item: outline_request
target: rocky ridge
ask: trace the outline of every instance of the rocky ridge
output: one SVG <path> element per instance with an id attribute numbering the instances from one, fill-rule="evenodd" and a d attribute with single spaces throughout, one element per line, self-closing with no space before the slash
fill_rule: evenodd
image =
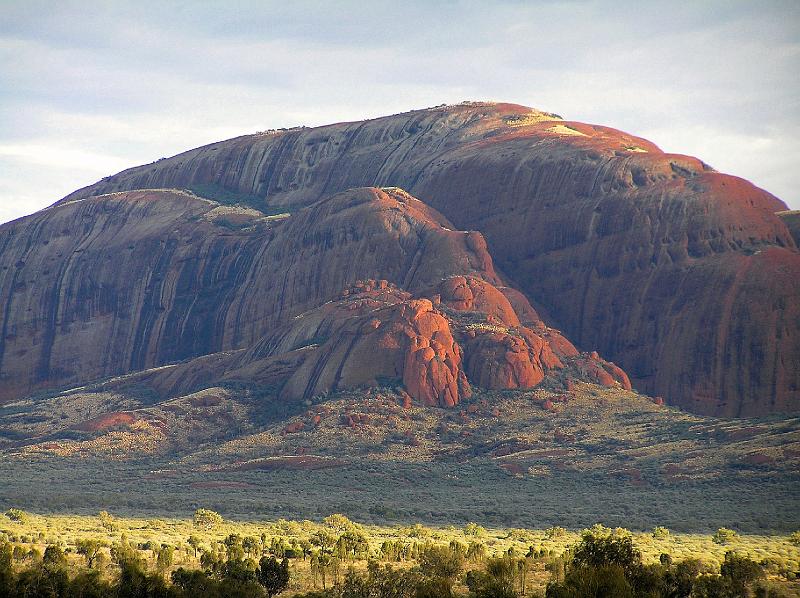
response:
<path id="1" fill-rule="evenodd" d="M 481 231 L 496 263 L 517 287 L 579 346 L 609 356 L 625 368 L 637 388 L 695 412 L 732 416 L 797 410 L 800 405 L 800 313 L 800 253 L 786 225 L 775 213 L 787 208 L 779 199 L 741 179 L 720 173 L 696 158 L 664 153 L 651 142 L 610 128 L 570 121 L 514 104 L 462 103 L 359 122 L 287 130 L 235 138 L 113 175 L 64 199 L 62 203 L 106 192 L 146 187 L 214 187 L 258 199 L 253 205 L 267 211 L 294 210 L 351 187 L 398 185 L 436 209 L 460 229 Z"/>
<path id="2" fill-rule="evenodd" d="M 507 296 L 518 319 L 538 319 L 538 311 L 583 350 L 595 350 L 621 364 L 636 388 L 696 412 L 734 416 L 800 409 L 800 254 L 786 224 L 774 213 L 786 205 L 746 181 L 718 173 L 696 158 L 664 153 L 648 141 L 605 127 L 579 123 L 512 104 L 465 103 L 353 123 L 270 132 L 217 143 L 114 175 L 70 195 L 50 209 L 0 228 L 0 298 L 4 303 L 0 352 L 0 400 L 43 388 L 144 369 L 222 351 L 245 350 L 302 313 L 318 307 L 358 280 L 386 280 L 421 301 L 426 291 L 452 276 L 472 276 Z M 465 374 L 485 385 L 512 379 L 524 386 L 542 378 L 550 358 L 536 340 L 498 335 L 459 342 Z M 135 191 L 167 187 L 238 197 L 250 208 L 229 208 L 181 191 Z M 400 185 L 415 196 L 396 190 L 343 192 L 354 187 Z M 439 371 L 434 377 L 447 382 L 452 403 L 458 384 Z M 79 348 L 96 345 L 104 349 L 85 356 Z M 449 307 L 446 288 L 440 297 L 442 311 Z M 499 370 L 493 365 L 501 354 L 507 363 Z M 455 347 L 442 358 L 456 363 Z"/>
<path id="3" fill-rule="evenodd" d="M 162 397 L 176 396 L 222 380 L 241 378 L 279 385 L 284 401 L 306 400 L 323 393 L 396 381 L 413 400 L 424 405 L 452 407 L 471 392 L 468 377 L 480 386 L 494 389 L 529 388 L 541 383 L 547 371 L 564 368 L 561 358 L 578 356 L 577 350 L 557 332 L 547 328 L 522 294 L 503 286 L 480 233 L 458 231 L 439 213 L 401 190 L 366 188 L 336 194 L 285 218 L 268 218 L 254 210 L 225 207 L 189 193 L 165 190 L 122 192 L 62 204 L 13 224 L 5 238 L 16 241 L 6 247 L 2 297 L 7 297 L 2 350 L 3 399 L 10 400 L 34 391 L 131 373 L 124 382 L 144 384 Z M 594 356 L 591 380 L 631 388 L 626 376 Z"/>

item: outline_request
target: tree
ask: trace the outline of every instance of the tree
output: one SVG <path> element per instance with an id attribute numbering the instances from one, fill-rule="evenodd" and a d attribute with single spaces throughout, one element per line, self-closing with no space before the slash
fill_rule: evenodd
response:
<path id="1" fill-rule="evenodd" d="M 220 514 L 210 510 L 200 508 L 195 511 L 193 518 L 193 523 L 195 527 L 206 529 L 211 529 L 216 526 L 222 524 L 224 520 Z"/>
<path id="2" fill-rule="evenodd" d="M 102 549 L 106 544 L 105 542 L 99 539 L 91 538 L 87 538 L 76 541 L 76 552 L 84 557 L 89 568 L 92 569 L 100 554 Z"/>
<path id="3" fill-rule="evenodd" d="M 796 546 L 800 546 L 800 530 L 799 530 L 792 533 L 789 538 L 789 541 Z"/>
<path id="4" fill-rule="evenodd" d="M 197 551 L 201 544 L 201 539 L 197 536 L 191 534 L 187 540 L 188 545 L 193 548 L 194 552 L 194 558 L 197 559 Z"/>
<path id="5" fill-rule="evenodd" d="M 405 529 L 405 535 L 411 538 L 427 538 L 430 534 L 430 530 L 419 523 L 417 523 Z"/>
<path id="6" fill-rule="evenodd" d="M 5 512 L 5 516 L 10 520 L 17 523 L 25 523 L 29 518 L 28 513 L 20 509 L 14 508 L 10 508 Z"/>
<path id="7" fill-rule="evenodd" d="M 117 598 L 165 597 L 169 596 L 169 591 L 162 576 L 156 574 L 148 575 L 141 559 L 136 558 L 120 560 L 120 573 L 118 585 Z"/>
<path id="8" fill-rule="evenodd" d="M 320 530 L 311 536 L 310 541 L 313 545 L 318 546 L 321 554 L 325 554 L 330 553 L 336 542 L 336 538 L 329 532 L 325 530 Z"/>
<path id="9" fill-rule="evenodd" d="M 459 551 L 453 551 L 449 547 L 437 546 L 426 548 L 420 555 L 418 560 L 421 573 L 434 581 L 442 581 L 443 592 L 446 588 L 446 595 L 450 594 L 456 578 L 461 572 L 464 566 L 464 555 Z"/>
<path id="10" fill-rule="evenodd" d="M 48 545 L 45 550 L 43 557 L 43 566 L 45 569 L 52 570 L 66 567 L 67 563 L 67 558 L 63 550 L 58 545 Z"/>
<path id="11" fill-rule="evenodd" d="M 105 529 L 109 531 L 114 531 L 115 527 L 114 517 L 106 511 L 104 510 L 99 513 L 98 517 L 101 525 Z"/>
<path id="12" fill-rule="evenodd" d="M 261 544 L 258 538 L 254 536 L 246 536 L 242 541 L 242 546 L 246 554 L 251 557 L 256 557 L 260 554 L 261 550 Z"/>
<path id="13" fill-rule="evenodd" d="M 546 592 L 546 598 L 582 598 L 586 597 L 609 598 L 633 598 L 634 594 L 632 589 L 626 578 L 624 570 L 618 565 L 591 567 L 571 570 L 563 583 L 549 583 Z"/>
<path id="14" fill-rule="evenodd" d="M 700 574 L 709 570 L 707 566 L 703 562 L 698 559 L 684 559 L 672 567 L 671 563 L 667 565 L 667 569 L 664 575 L 664 583 L 666 590 L 666 594 L 671 597 L 682 598 L 689 596 L 691 592 L 696 580 Z"/>
<path id="15" fill-rule="evenodd" d="M 723 527 L 718 529 L 712 537 L 712 541 L 717 544 L 724 545 L 729 543 L 735 539 L 739 535 L 734 530 L 728 529 Z"/>
<path id="16" fill-rule="evenodd" d="M 337 549 L 340 554 L 339 556 L 344 559 L 354 559 L 358 556 L 366 553 L 369 549 L 368 541 L 365 535 L 359 531 L 355 530 L 350 530 L 341 535 L 337 543 Z"/>
<path id="17" fill-rule="evenodd" d="M 486 534 L 486 529 L 474 522 L 470 522 L 464 526 L 463 532 L 465 536 L 477 537 L 482 536 Z"/>
<path id="18" fill-rule="evenodd" d="M 126 563 L 133 563 L 141 567 L 142 566 L 141 559 L 138 550 L 129 543 L 126 536 L 124 534 L 119 543 L 115 543 L 111 546 L 110 553 L 112 560 L 121 567 Z"/>
<path id="19" fill-rule="evenodd" d="M 630 536 L 621 536 L 609 535 L 591 530 L 587 530 L 583 533 L 581 542 L 575 548 L 572 556 L 571 569 L 594 568 L 617 566 L 621 568 L 628 578 L 641 567 L 641 554 L 634 546 Z"/>
<path id="20" fill-rule="evenodd" d="M 241 560 L 244 559 L 245 553 L 242 537 L 237 534 L 230 534 L 225 538 L 223 542 L 226 548 L 227 557 L 229 561 Z"/>
<path id="21" fill-rule="evenodd" d="M 336 513 L 328 516 L 323 519 L 323 524 L 331 529 L 340 533 L 357 528 L 359 526 L 346 517 L 345 515 Z"/>
<path id="22" fill-rule="evenodd" d="M 115 595 L 115 593 L 110 583 L 103 579 L 101 572 L 96 570 L 90 570 L 88 571 L 81 571 L 70 581 L 69 588 L 65 595 L 86 598 L 104 598 Z"/>
<path id="23" fill-rule="evenodd" d="M 262 557 L 259 564 L 259 568 L 257 572 L 258 581 L 264 588 L 270 598 L 278 594 L 288 587 L 290 577 L 288 564 L 288 560 L 285 557 L 280 564 L 274 557 Z"/>
<path id="24" fill-rule="evenodd" d="M 566 535 L 566 531 L 563 527 L 555 526 L 549 528 L 545 531 L 545 535 L 548 539 L 552 539 L 565 536 Z"/>
<path id="25" fill-rule="evenodd" d="M 11 596 L 12 586 L 14 578 L 13 563 L 13 550 L 11 544 L 5 541 L 0 540 L 0 596 Z"/>
<path id="26" fill-rule="evenodd" d="M 160 548 L 156 549 L 156 569 L 162 574 L 173 565 L 174 546 L 163 544 Z"/>
<path id="27" fill-rule="evenodd" d="M 734 589 L 744 595 L 746 590 L 754 581 L 764 578 L 765 574 L 761 566 L 756 562 L 748 558 L 730 551 L 725 554 L 724 562 L 720 565 L 720 572 L 723 577 L 730 579 Z"/>
<path id="28" fill-rule="evenodd" d="M 670 536 L 670 532 L 666 527 L 658 526 L 653 529 L 652 535 L 654 539 L 668 539 Z"/>
<path id="29" fill-rule="evenodd" d="M 485 572 L 469 571 L 466 577 L 466 584 L 470 591 L 470 596 L 476 598 L 513 598 L 517 596 L 515 589 L 516 580 L 519 575 L 524 574 L 522 569 L 518 568 L 517 560 L 506 556 L 506 557 L 490 559 L 487 563 Z M 518 563 L 524 563 L 523 559 Z"/>
<path id="30" fill-rule="evenodd" d="M 171 573 L 171 578 L 173 585 L 181 589 L 185 596 L 214 596 L 212 588 L 215 588 L 216 584 L 205 572 L 198 570 L 187 570 L 181 567 Z"/>
<path id="31" fill-rule="evenodd" d="M 634 596 L 634 586 L 646 588 L 642 595 L 650 595 L 648 587 L 652 581 L 642 565 L 641 554 L 634 546 L 630 535 L 613 531 L 601 526 L 595 526 L 582 533 L 581 540 L 572 550 L 571 560 L 566 564 L 563 582 L 558 581 L 558 577 L 547 586 L 546 598 L 581 598 L 585 596 L 625 598 Z"/>

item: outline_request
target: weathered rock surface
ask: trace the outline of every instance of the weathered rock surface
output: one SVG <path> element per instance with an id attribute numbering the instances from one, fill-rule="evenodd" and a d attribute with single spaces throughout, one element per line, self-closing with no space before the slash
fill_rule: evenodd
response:
<path id="1" fill-rule="evenodd" d="M 250 346 L 279 324 L 336 296 L 345 286 L 360 279 L 382 277 L 410 289 L 422 288 L 454 273 L 474 273 L 490 281 L 498 281 L 481 234 L 454 231 L 442 216 L 404 192 L 363 189 L 335 196 L 282 220 L 265 219 L 258 212 L 224 207 L 186 193 L 170 191 L 141 191 L 116 194 L 67 203 L 0 227 L 0 400 L 18 397 L 34 389 L 84 383 L 97 378 L 144 369 L 205 354 Z"/>
<path id="2" fill-rule="evenodd" d="M 145 191 L 106 196 L 59 206 L 0 227 L 0 374 L 0 401 L 18 397 L 36 388 L 78 385 L 99 377 L 133 371 L 214 351 L 226 344 L 226 306 L 233 302 L 247 271 L 269 228 L 256 212 L 235 215 L 248 218 L 249 228 L 231 230 L 225 218 L 228 210 L 181 192 Z"/>
<path id="3" fill-rule="evenodd" d="M 115 175 L 65 198 L 69 200 L 121 189 L 210 185 L 261 197 L 265 206 L 296 208 L 347 188 L 368 185 L 399 185 L 440 211 L 459 228 L 480 230 L 496 261 L 526 295 L 583 350 L 597 350 L 619 363 L 630 375 L 636 387 L 694 411 L 724 415 L 746 415 L 800 409 L 800 322 L 797 317 L 800 294 L 800 255 L 786 225 L 774 213 L 787 207 L 773 196 L 736 177 L 720 174 L 696 158 L 664 153 L 650 142 L 609 128 L 572 122 L 511 104 L 470 104 L 417 111 L 368 121 L 242 137 L 211 145 Z"/>
<path id="4" fill-rule="evenodd" d="M 412 299 L 408 292 L 388 287 L 383 283 L 370 283 L 349 289 L 341 299 L 299 316 L 257 345 L 248 357 L 252 359 L 267 355 L 277 355 L 316 344 L 284 386 L 282 393 L 286 399 L 310 398 L 324 392 L 379 385 L 383 382 L 402 383 L 409 395 L 424 405 L 451 407 L 470 394 L 470 388 L 461 366 L 462 356 L 460 348 L 453 338 L 448 320 L 435 310 L 428 299 Z"/>
<path id="5" fill-rule="evenodd" d="M 485 281 L 472 276 L 454 276 L 444 280 L 432 290 L 428 291 L 442 307 L 450 310 L 450 317 L 458 323 L 459 337 L 466 351 L 465 368 L 469 380 L 481 387 L 495 389 L 530 388 L 539 384 L 544 378 L 547 371 L 564 367 L 556 353 L 566 356 L 578 355 L 577 351 L 568 340 L 559 338 L 559 342 L 554 342 L 555 351 L 541 335 L 547 328 L 521 294 L 513 294 L 507 287 L 503 287 L 504 292 Z M 516 310 L 521 312 L 528 326 L 523 326 Z M 552 330 L 548 333 L 554 337 L 561 337 L 557 332 Z M 515 299 L 516 306 L 512 305 L 507 295 Z"/>
<path id="6" fill-rule="evenodd" d="M 453 301 L 463 309 L 447 308 L 445 300 L 419 298 L 385 281 L 362 281 L 344 291 L 340 298 L 297 316 L 263 339 L 238 359 L 242 363 L 256 363 L 293 352 L 302 352 L 302 362 L 283 385 L 282 398 L 290 401 L 310 398 L 326 392 L 385 384 L 400 385 L 411 398 L 422 405 L 452 407 L 471 395 L 470 382 L 489 389 L 531 388 L 541 383 L 547 373 L 565 367 L 556 352 L 568 358 L 570 366 L 577 366 L 587 374 L 582 378 L 610 386 L 631 387 L 625 374 L 594 354 L 581 356 L 559 333 L 541 324 L 539 334 L 519 324 L 519 318 L 504 295 L 488 282 L 469 276 L 457 276 L 443 280 L 435 289 L 448 290 L 460 299 Z M 503 313 L 509 324 L 491 324 L 498 312 Z M 465 289 L 471 289 L 479 303 L 462 301 L 466 295 Z M 597 372 L 602 372 L 605 378 L 598 378 Z M 555 339 L 554 348 L 548 342 Z"/>
<path id="7" fill-rule="evenodd" d="M 455 231 L 441 215 L 401 190 L 356 189 L 328 198 L 287 218 L 272 221 L 253 210 L 226 208 L 187 193 L 154 190 L 121 193 L 67 203 L 4 227 L 6 243 L 0 253 L 0 296 L 4 301 L 0 399 L 13 399 L 36 389 L 73 385 L 136 371 L 112 386 L 145 385 L 165 398 L 228 379 L 245 379 L 267 384 L 283 384 L 287 399 L 308 398 L 324 392 L 379 384 L 383 380 L 398 380 L 415 400 L 426 405 L 453 406 L 470 393 L 466 373 L 472 371 L 478 383 L 493 388 L 526 388 L 541 383 L 545 370 L 562 366 L 542 334 L 552 335 L 558 351 L 578 354 L 569 342 L 543 324 L 522 295 L 502 286 L 480 233 Z M 470 348 L 470 368 L 462 367 L 462 350 L 451 332 L 451 321 Z M 520 318 L 504 292 L 511 296 L 536 333 L 520 324 Z M 353 281 L 379 273 L 386 278 L 366 283 Z M 493 341 L 480 340 L 489 331 Z"/>

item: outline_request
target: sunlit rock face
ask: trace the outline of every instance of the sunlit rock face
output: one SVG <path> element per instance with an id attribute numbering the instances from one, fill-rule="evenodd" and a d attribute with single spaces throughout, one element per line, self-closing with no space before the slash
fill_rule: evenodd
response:
<path id="1" fill-rule="evenodd" d="M 716 172 L 696 158 L 663 153 L 650 142 L 609 128 L 573 122 L 517 105 L 476 103 L 436 108 L 360 122 L 259 134 L 217 143 L 114 175 L 64 198 L 60 207 L 2 227 L 0 297 L 5 305 L 0 367 L 4 397 L 51 381 L 77 381 L 92 372 L 107 374 L 228 347 L 245 347 L 297 313 L 317 306 L 357 279 L 387 279 L 414 294 L 448 276 L 475 274 L 495 287 L 512 286 L 582 351 L 596 350 L 626 371 L 634 387 L 691 410 L 725 416 L 800 410 L 800 254 L 786 224 L 774 213 L 787 207 L 773 196 L 743 180 Z M 421 201 L 399 201 L 419 212 L 438 210 L 436 226 L 457 233 L 443 236 L 424 252 L 463 251 L 456 269 L 435 258 L 421 272 L 415 265 L 414 235 L 392 237 L 406 225 L 391 223 L 389 251 L 382 251 L 369 222 L 348 207 L 340 221 L 326 199 L 349 188 L 399 186 Z M 250 215 L 254 222 L 220 226 L 198 215 L 197 202 L 163 198 L 117 212 L 115 195 L 69 203 L 105 193 L 144 188 L 199 188 L 217 188 L 254 198 L 253 206 L 270 213 L 285 209 L 293 215 L 281 224 Z M 507 346 L 512 361 L 499 378 L 531 381 L 539 376 L 530 355 L 544 355 L 525 340 L 526 346 Z M 103 234 L 149 251 L 139 264 L 136 251 L 107 259 Z M 81 356 L 79 334 L 103 342 L 103 355 Z M 467 371 L 488 385 L 496 383 L 488 369 L 464 357 Z M 52 223 L 66 209 L 79 216 L 64 227 Z M 88 280 L 79 258 L 104 274 Z M 42 234 L 55 242 L 57 230 L 70 230 L 55 246 L 44 245 Z M 507 281 L 485 268 L 489 253 Z M 145 207 L 156 215 L 152 225 L 138 218 Z M 144 287 L 132 278 L 154 270 Z M 126 230 L 108 228 L 115 214 Z M 182 242 L 198 235 L 191 250 Z M 308 232 L 311 220 L 324 228 Z M 102 286 L 105 275 L 116 282 Z"/>

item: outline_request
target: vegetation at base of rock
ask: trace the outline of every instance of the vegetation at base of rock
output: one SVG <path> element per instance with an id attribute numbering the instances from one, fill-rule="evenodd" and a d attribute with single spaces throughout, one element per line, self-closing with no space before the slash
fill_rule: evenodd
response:
<path id="1" fill-rule="evenodd" d="M 47 437 L 36 444 L 0 440 L 0 479 L 14 480 L 14 484 L 0 484 L 0 512 L 20 506 L 41 512 L 97 512 L 104 509 L 116 514 L 185 516 L 201 505 L 237 517 L 318 519 L 333 511 L 379 524 L 422 522 L 463 526 L 472 521 L 496 527 L 560 526 L 577 530 L 601 519 L 610 525 L 652 530 L 656 525 L 683 532 L 733 527 L 740 533 L 789 533 L 800 529 L 800 419 L 769 418 L 728 421 L 693 415 L 655 404 L 648 398 L 622 389 L 575 382 L 568 393 L 559 388 L 507 391 L 473 390 L 473 396 L 456 409 L 403 405 L 401 393 L 386 387 L 329 394 L 298 405 L 287 420 L 276 421 L 262 413 L 280 404 L 267 389 L 242 386 L 209 389 L 157 405 L 138 405 L 108 391 L 81 391 L 44 400 L 28 413 L 26 404 L 0 406 L 0 429 Z M 136 416 L 135 429 L 80 432 L 80 438 L 58 438 L 48 420 L 44 426 L 39 418 L 56 418 L 66 410 L 65 430 L 107 408 Z M 755 454 L 773 457 L 770 463 L 752 465 L 746 460 Z M 420 483 L 426 488 L 428 500 L 418 500 Z M 280 487 L 282 492 L 256 491 L 260 487 Z M 542 408 L 547 399 L 556 405 L 550 412 Z M 301 431 L 286 434 L 287 422 Z M 58 480 L 58 492 L 52 492 L 53 480 Z"/>
<path id="2" fill-rule="evenodd" d="M 474 598 L 555 598 L 612 597 L 616 598 L 787 597 L 800 595 L 800 551 L 790 536 L 753 538 L 740 533 L 727 547 L 713 542 L 711 533 L 702 536 L 672 533 L 655 538 L 652 531 L 632 532 L 623 528 L 612 529 L 598 524 L 582 531 L 484 528 L 479 537 L 455 526 L 434 528 L 418 524 L 390 528 L 360 524 L 339 513 L 318 521 L 235 522 L 227 518 L 209 528 L 195 526 L 193 520 L 133 519 L 113 515 L 114 529 L 102 526 L 112 516 L 106 512 L 96 516 L 42 516 L 30 512 L 25 523 L 0 524 L 0 596 L 123 596 L 179 598 L 191 596 L 301 596 L 307 598 L 423 598 L 458 596 Z"/>
<path id="3" fill-rule="evenodd" d="M 224 205 L 233 206 L 246 206 L 261 211 L 264 206 L 264 199 L 250 194 L 243 193 L 229 189 L 220 185 L 208 183 L 196 183 L 186 188 L 196 195 L 203 198 L 210 199 Z"/>

